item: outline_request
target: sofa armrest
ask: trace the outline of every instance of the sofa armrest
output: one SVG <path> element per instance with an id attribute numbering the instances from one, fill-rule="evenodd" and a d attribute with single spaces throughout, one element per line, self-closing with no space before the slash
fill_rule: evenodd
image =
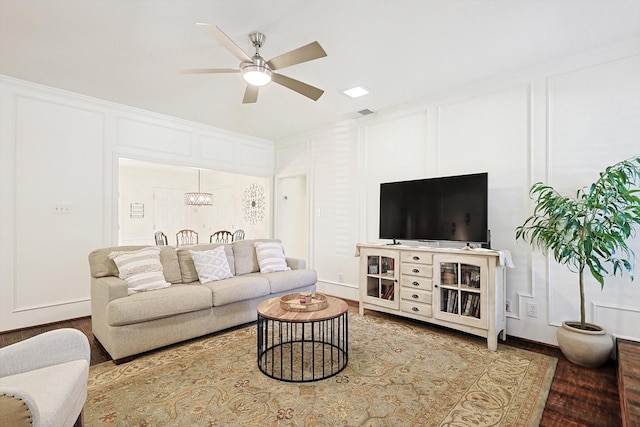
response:
<path id="1" fill-rule="evenodd" d="M 5 426 L 19 427 L 36 426 L 40 425 L 40 415 L 34 398 L 27 392 L 11 387 L 4 387 L 0 386 L 0 425 Z"/>
<path id="2" fill-rule="evenodd" d="M 298 258 L 286 257 L 286 261 L 288 268 L 289 266 L 292 270 L 296 270 L 305 269 L 306 267 L 306 260 Z"/>
<path id="3" fill-rule="evenodd" d="M 88 339 L 81 331 L 71 328 L 65 328 L 50 331 L 0 349 L 0 378 L 76 360 L 85 360 L 90 364 L 90 349 Z"/>
<path id="4" fill-rule="evenodd" d="M 128 296 L 128 288 L 127 283 L 115 276 L 106 276 L 108 277 L 94 278 L 91 279 L 91 296 L 92 302 L 95 300 L 100 301 L 100 305 L 105 306 L 111 301 Z"/>

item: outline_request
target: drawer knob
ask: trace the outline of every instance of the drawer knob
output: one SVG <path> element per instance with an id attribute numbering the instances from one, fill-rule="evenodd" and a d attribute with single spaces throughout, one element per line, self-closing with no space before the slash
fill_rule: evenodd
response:
<path id="1" fill-rule="evenodd" d="M 414 273 L 419 273 L 420 271 L 420 270 L 415 268 L 411 271 Z"/>
<path id="2" fill-rule="evenodd" d="M 420 297 L 418 296 L 420 295 L 414 294 L 413 293 L 412 298 L 417 299 Z"/>
<path id="3" fill-rule="evenodd" d="M 414 306 L 415 307 L 410 308 L 413 310 L 411 311 L 418 312 L 419 310 L 418 308 Z"/>
<path id="4" fill-rule="evenodd" d="M 413 260 L 420 260 L 420 257 L 418 256 L 413 256 Z"/>
<path id="5" fill-rule="evenodd" d="M 413 283 L 412 281 L 412 285 L 417 286 L 419 286 L 419 282 L 414 281 Z"/>

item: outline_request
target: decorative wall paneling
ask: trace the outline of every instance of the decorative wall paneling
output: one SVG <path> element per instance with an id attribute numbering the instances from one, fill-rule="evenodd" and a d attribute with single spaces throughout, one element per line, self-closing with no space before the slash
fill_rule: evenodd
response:
<path id="1" fill-rule="evenodd" d="M 510 250 L 517 268 L 507 270 L 507 298 L 512 303 L 508 318 L 508 334 L 556 345 L 555 330 L 562 320 L 578 317 L 578 293 L 575 275 L 521 242 L 516 242 L 514 230 L 532 211 L 527 191 L 534 182 L 543 181 L 573 193 L 577 186 L 591 183 L 604 166 L 640 153 L 640 47 L 634 42 L 624 48 L 604 49 L 565 58 L 554 64 L 541 64 L 526 72 L 460 88 L 387 112 L 383 111 L 349 123 L 350 146 L 359 148 L 349 154 L 359 157 L 352 162 L 358 169 L 358 194 L 357 215 L 341 218 L 357 231 L 356 242 L 378 242 L 379 182 L 489 171 L 489 222 L 493 247 Z M 636 326 L 640 320 L 640 288 L 626 276 L 608 280 L 603 292 L 594 282 L 588 285 L 589 319 L 602 324 L 613 334 L 640 339 Z M 312 200 L 317 203 L 339 186 L 352 190 L 352 183 L 340 183 L 332 179 L 331 156 L 336 154 L 318 142 L 331 139 L 333 128 L 290 139 L 277 146 L 276 173 L 287 166 L 284 161 L 295 152 L 297 160 L 309 157 L 310 183 L 317 193 Z M 332 264 L 336 243 L 326 237 L 328 227 L 315 217 L 311 238 L 315 248 L 312 258 L 326 292 L 353 298 L 350 289 L 358 280 L 346 278 L 339 287 L 332 282 L 337 270 Z M 526 303 L 538 304 L 538 317 L 526 316 Z M 630 243 L 640 255 L 640 236 Z M 358 265 L 355 256 L 349 263 Z"/>
<path id="2" fill-rule="evenodd" d="M 0 76 L 0 242 L 0 331 L 56 321 L 90 314 L 88 254 L 92 249 L 118 244 L 118 157 L 125 157 L 168 164 L 206 168 L 269 178 L 273 176 L 273 143 L 269 141 L 149 112 L 7 77 Z"/>
<path id="3" fill-rule="evenodd" d="M 357 238 L 357 227 L 352 226 L 357 222 L 358 184 L 357 152 L 358 146 L 352 142 L 356 136 L 348 125 L 338 125 L 321 138 L 313 138 L 312 143 L 312 171 L 315 176 L 322 176 L 323 180 L 315 180 L 312 185 L 312 236 L 313 267 L 317 270 L 320 281 L 334 284 L 339 287 L 346 283 L 352 286 L 357 280 L 357 268 L 352 265 L 353 251 Z M 357 297 L 357 291 L 354 286 L 351 292 Z"/>
<path id="4" fill-rule="evenodd" d="M 640 154 L 640 54 L 580 68 L 548 78 L 548 159 L 546 180 L 563 192 L 572 193 L 578 188 L 597 179 L 597 173 L 617 161 Z M 590 304 L 588 316 L 612 333 L 640 339 L 636 326 L 640 321 L 640 289 L 636 283 L 630 281 L 628 276 L 607 278 L 602 292 L 599 285 L 590 275 L 585 275 L 585 295 Z M 549 292 L 549 324 L 560 325 L 563 320 L 579 318 L 577 278 L 562 267 L 550 261 L 548 282 Z M 629 244 L 640 255 L 640 235 Z"/>

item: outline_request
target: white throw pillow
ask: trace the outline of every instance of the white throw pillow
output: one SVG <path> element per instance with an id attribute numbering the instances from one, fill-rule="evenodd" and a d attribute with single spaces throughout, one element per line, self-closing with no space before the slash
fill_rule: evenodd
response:
<path id="1" fill-rule="evenodd" d="M 224 246 L 220 246 L 213 249 L 204 251 L 189 251 L 191 255 L 201 284 L 224 279 L 229 278 L 233 276 L 226 255 Z"/>
<path id="2" fill-rule="evenodd" d="M 283 247 L 280 242 L 257 242 L 255 245 L 257 258 L 261 273 L 265 273 L 290 270 L 286 263 Z"/>
<path id="3" fill-rule="evenodd" d="M 160 261 L 160 248 L 154 247 L 148 247 L 136 251 L 122 252 L 113 252 L 108 255 L 113 260 L 118 269 L 120 279 L 124 280 L 127 284 L 129 289 L 129 293 L 165 288 L 171 286 L 165 279 L 163 272 L 163 267 Z"/>

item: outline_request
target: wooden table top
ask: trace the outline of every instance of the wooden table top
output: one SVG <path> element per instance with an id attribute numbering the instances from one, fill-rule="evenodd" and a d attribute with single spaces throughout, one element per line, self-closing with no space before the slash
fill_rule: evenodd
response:
<path id="1" fill-rule="evenodd" d="M 269 319 L 296 322 L 312 322 L 333 319 L 345 313 L 348 309 L 347 303 L 341 299 L 326 295 L 328 306 L 321 310 L 307 312 L 293 311 L 289 311 L 280 307 L 280 297 L 275 297 L 261 302 L 257 307 L 258 314 L 263 317 Z"/>

